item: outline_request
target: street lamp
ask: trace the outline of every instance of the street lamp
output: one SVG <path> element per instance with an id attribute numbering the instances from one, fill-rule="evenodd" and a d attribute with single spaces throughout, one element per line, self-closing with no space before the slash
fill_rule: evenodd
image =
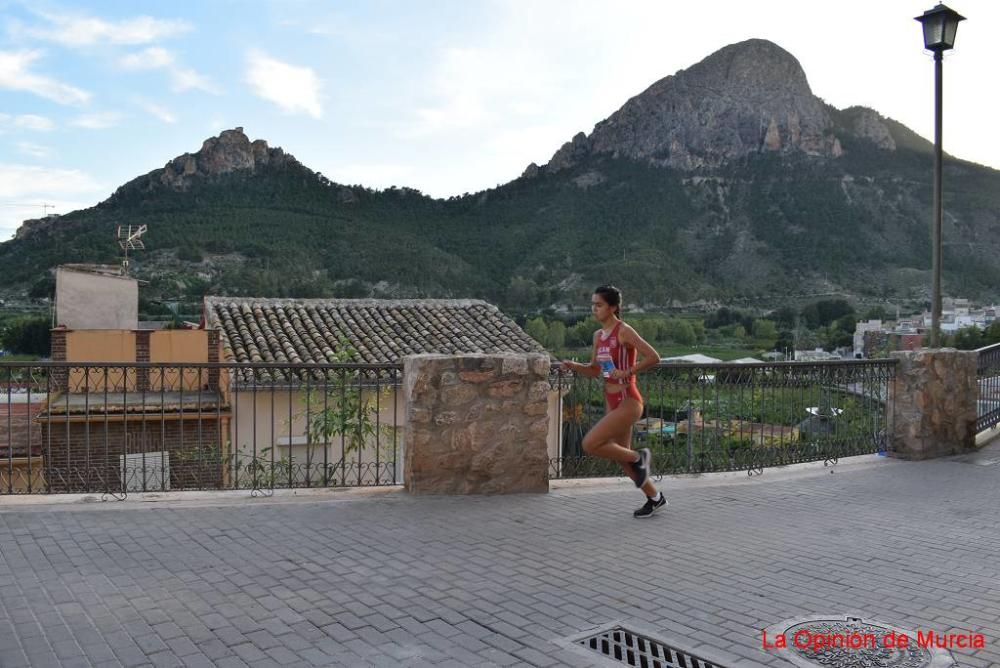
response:
<path id="1" fill-rule="evenodd" d="M 942 217 L 942 73 L 943 51 L 953 48 L 959 22 L 966 19 L 953 10 L 940 3 L 932 9 L 925 11 L 923 15 L 915 18 L 922 23 L 925 49 L 934 52 L 935 70 L 935 134 L 933 196 L 932 267 L 933 278 L 932 293 L 932 318 L 930 347 L 938 348 L 940 341 Z"/>

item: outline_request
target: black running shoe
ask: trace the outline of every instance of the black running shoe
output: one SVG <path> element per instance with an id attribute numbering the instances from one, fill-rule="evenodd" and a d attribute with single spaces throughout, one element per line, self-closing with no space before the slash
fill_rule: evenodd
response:
<path id="1" fill-rule="evenodd" d="M 638 451 L 640 458 L 638 461 L 632 464 L 633 470 L 636 474 L 634 480 L 636 487 L 640 488 L 648 481 L 651 474 L 650 467 L 651 457 L 651 453 L 648 448 L 644 448 Z"/>
<path id="2" fill-rule="evenodd" d="M 640 508 L 634 511 L 634 518 L 646 518 L 652 516 L 656 510 L 669 504 L 661 491 L 659 501 L 655 501 L 651 498 L 647 498 L 646 503 Z"/>

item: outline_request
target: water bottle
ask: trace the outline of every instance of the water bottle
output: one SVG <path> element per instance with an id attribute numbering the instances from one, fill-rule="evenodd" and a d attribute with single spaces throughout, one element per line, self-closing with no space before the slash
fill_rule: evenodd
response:
<path id="1" fill-rule="evenodd" d="M 601 370 L 602 376 L 606 379 L 610 378 L 610 373 L 614 370 L 615 366 L 609 354 L 600 354 L 596 357 Z"/>

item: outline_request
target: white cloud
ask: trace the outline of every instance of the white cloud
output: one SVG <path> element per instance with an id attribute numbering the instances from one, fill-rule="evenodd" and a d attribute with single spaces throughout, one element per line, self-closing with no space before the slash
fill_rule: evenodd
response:
<path id="1" fill-rule="evenodd" d="M 88 174 L 74 169 L 57 169 L 13 163 L 0 163 L 0 197 L 12 199 L 37 196 L 57 192 L 68 194 L 85 194 L 101 190 L 101 185 Z"/>
<path id="2" fill-rule="evenodd" d="M 400 135 L 411 138 L 462 131 L 475 131 L 495 134 L 500 131 L 551 122 L 552 110 L 564 107 L 572 82 L 557 66 L 558 60 L 550 56 L 550 49 L 543 39 L 521 41 L 516 30 L 509 30 L 497 26 L 496 31 L 476 41 L 476 46 L 453 46 L 441 49 L 422 86 L 422 101 L 415 105 L 414 117 L 400 128 Z M 559 113 L 564 117 L 574 110 L 570 109 Z"/>
<path id="3" fill-rule="evenodd" d="M 322 118 L 322 108 L 320 100 L 321 81 L 312 68 L 292 65 L 274 59 L 259 51 L 250 51 L 248 55 L 246 79 L 259 97 L 274 103 L 287 113 L 304 113 L 317 119 Z"/>
<path id="4" fill-rule="evenodd" d="M 161 68 L 169 66 L 174 63 L 174 58 L 172 53 L 161 47 L 151 47 L 141 51 L 129 54 L 123 57 L 120 61 L 121 66 L 130 70 L 143 70 Z"/>
<path id="5" fill-rule="evenodd" d="M 177 122 L 177 118 L 170 110 L 149 101 L 140 100 L 136 103 L 148 113 L 164 123 L 169 124 L 173 124 Z"/>
<path id="6" fill-rule="evenodd" d="M 44 159 L 49 157 L 53 154 L 50 148 L 29 142 L 22 141 L 17 143 L 18 150 L 23 154 L 38 159 Z"/>
<path id="7" fill-rule="evenodd" d="M 107 190 L 88 174 L 78 170 L 58 169 L 12 163 L 0 163 L 0 197 L 18 204 L 0 208 L 0 240 L 10 237 L 23 220 L 40 217 L 46 213 L 66 213 L 92 205 L 106 195 Z M 42 204 L 53 205 L 49 208 L 43 207 Z"/>
<path id="8" fill-rule="evenodd" d="M 116 126 L 122 118 L 122 114 L 115 112 L 97 112 L 99 113 L 84 114 L 70 121 L 70 126 L 88 129 L 106 129 Z"/>
<path id="9" fill-rule="evenodd" d="M 30 27 L 22 29 L 28 36 L 43 40 L 55 42 L 68 47 L 82 47 L 100 44 L 137 45 L 153 43 L 159 40 L 182 34 L 191 30 L 191 24 L 181 20 L 159 19 L 147 16 L 143 16 L 117 21 L 108 21 L 94 17 L 46 14 L 41 14 L 50 24 L 45 27 Z"/>
<path id="10" fill-rule="evenodd" d="M 32 114 L 13 115 L 4 114 L 0 113 L 0 133 L 7 127 L 37 131 L 48 131 L 53 129 L 55 125 L 51 120 L 45 117 Z"/>
<path id="11" fill-rule="evenodd" d="M 483 78 L 489 75 L 483 70 L 489 69 L 487 53 L 469 48 L 450 48 L 444 50 L 437 68 L 430 82 L 430 88 L 436 102 L 433 106 L 420 108 L 415 111 L 419 121 L 411 130 L 410 134 L 418 136 L 436 132 L 477 127 L 488 123 L 493 116 L 486 92 L 483 88 Z"/>
<path id="12" fill-rule="evenodd" d="M 218 89 L 208 78 L 194 70 L 179 65 L 171 52 L 161 47 L 151 47 L 141 51 L 127 55 L 118 62 L 122 67 L 129 70 L 142 70 L 165 69 L 170 74 L 172 91 L 180 92 L 191 90 L 199 90 L 218 95 Z"/>
<path id="13" fill-rule="evenodd" d="M 323 171 L 324 176 L 334 182 L 349 185 L 359 184 L 373 188 L 386 188 L 394 185 L 399 186 L 407 185 L 408 181 L 413 179 L 413 168 L 408 165 L 388 163 L 357 163 L 335 166 L 329 171 Z"/>
<path id="14" fill-rule="evenodd" d="M 219 94 L 218 88 L 206 77 L 192 69 L 179 67 L 171 68 L 170 74 L 172 82 L 172 90 L 179 92 L 190 90 L 199 90 L 213 94 Z"/>
<path id="15" fill-rule="evenodd" d="M 75 105 L 85 103 L 90 97 L 90 93 L 48 77 L 30 72 L 30 65 L 42 55 L 40 51 L 0 51 L 0 89 L 26 91 L 61 104 Z"/>

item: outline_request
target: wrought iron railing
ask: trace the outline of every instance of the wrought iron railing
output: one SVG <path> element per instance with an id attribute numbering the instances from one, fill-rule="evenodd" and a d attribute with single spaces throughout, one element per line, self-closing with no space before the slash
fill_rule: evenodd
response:
<path id="1" fill-rule="evenodd" d="M 978 358 L 977 365 L 977 382 L 979 393 L 977 404 L 977 433 L 993 427 L 1000 423 L 1000 343 L 977 349 Z"/>
<path id="2" fill-rule="evenodd" d="M 245 489 L 263 495 L 276 488 L 387 485 L 402 483 L 403 398 L 400 394 L 401 365 L 177 364 L 138 363 L 94 364 L 46 362 L 42 363 L 0 363 L 0 494 L 78 492 L 122 497 L 128 493 L 189 489 Z M 638 378 L 646 409 L 631 435 L 633 447 L 650 447 L 657 473 L 757 470 L 770 466 L 885 451 L 894 360 L 813 363 L 660 365 Z M 556 366 L 551 380 L 561 399 L 560 451 L 550 463 L 551 478 L 620 475 L 617 465 L 583 455 L 582 436 L 605 414 L 601 382 L 564 373 Z"/>
<path id="3" fill-rule="evenodd" d="M 760 472 L 764 467 L 810 461 L 833 461 L 849 455 L 885 452 L 888 446 L 888 418 L 891 413 L 890 389 L 896 366 L 895 360 L 855 360 L 838 362 L 796 362 L 741 364 L 660 364 L 637 378 L 645 403 L 642 418 L 632 427 L 631 446 L 651 448 L 654 472 L 662 474 L 741 470 Z M 586 456 L 581 446 L 584 435 L 605 413 L 602 380 L 569 375 L 556 367 L 552 368 L 562 397 L 561 456 L 550 461 L 550 478 L 622 475 L 618 464 Z"/>
<path id="4" fill-rule="evenodd" d="M 276 488 L 386 485 L 401 482 L 402 400 L 397 394 L 403 369 L 398 365 L 340 364 L 242 364 L 72 363 L 46 362 L 42 363 L 0 363 L 0 494 L 78 492 L 123 497 L 129 493 L 190 489 L 244 489 L 266 495 Z"/>

